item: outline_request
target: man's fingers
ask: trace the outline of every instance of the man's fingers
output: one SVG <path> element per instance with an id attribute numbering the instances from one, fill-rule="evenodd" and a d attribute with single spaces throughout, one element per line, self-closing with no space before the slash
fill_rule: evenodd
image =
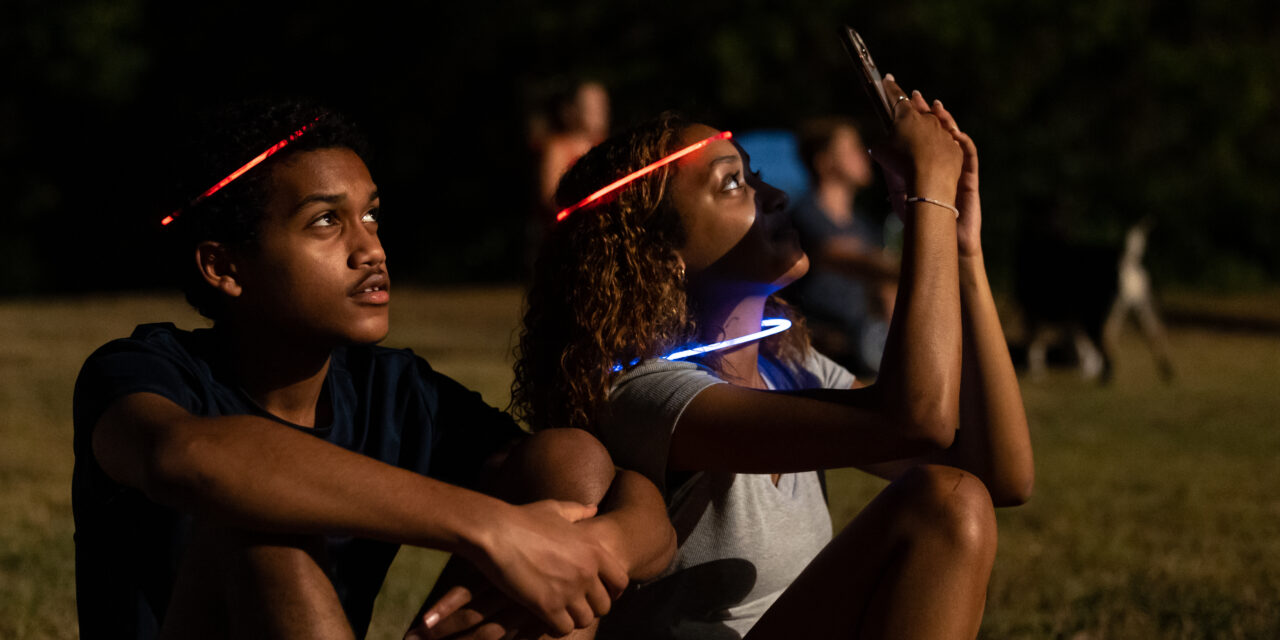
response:
<path id="1" fill-rule="evenodd" d="M 599 570 L 601 581 L 611 597 L 615 599 L 621 596 L 629 582 L 629 577 L 621 562 L 610 554 L 605 554 L 605 558 L 601 562 Z"/>
<path id="2" fill-rule="evenodd" d="M 432 637 L 440 638 L 447 637 L 465 631 L 471 630 L 491 619 L 509 607 L 509 601 L 501 595 L 494 593 L 486 593 L 475 598 L 466 606 L 461 608 L 450 615 L 441 618 L 431 629 Z"/>
<path id="3" fill-rule="evenodd" d="M 522 636 L 539 637 L 542 626 L 532 624 L 530 618 L 523 610 L 509 609 L 498 614 L 483 624 L 451 640 L 505 640 Z"/>
<path id="4" fill-rule="evenodd" d="M 550 626 L 551 635 L 559 637 L 566 635 L 573 631 L 576 627 L 575 622 L 568 610 L 561 609 L 550 618 L 546 620 Z"/>
<path id="5" fill-rule="evenodd" d="M 597 616 L 592 607 L 585 599 L 580 599 L 569 603 L 566 608 L 574 623 L 574 628 L 585 628 L 595 620 Z"/>
<path id="6" fill-rule="evenodd" d="M 473 594 L 468 587 L 459 585 L 452 588 L 423 614 L 421 624 L 427 628 L 432 628 L 441 620 L 448 617 L 472 600 Z"/>
<path id="7" fill-rule="evenodd" d="M 602 583 L 597 582 L 590 588 L 586 594 L 587 601 L 594 613 L 595 617 L 603 617 L 610 611 L 612 604 L 613 598 Z"/>

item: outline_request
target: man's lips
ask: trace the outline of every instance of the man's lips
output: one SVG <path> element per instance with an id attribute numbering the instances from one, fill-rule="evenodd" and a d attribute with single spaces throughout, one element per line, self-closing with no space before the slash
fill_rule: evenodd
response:
<path id="1" fill-rule="evenodd" d="M 384 304 L 389 301 L 389 277 L 385 271 L 376 271 L 371 273 L 353 287 L 349 295 L 363 302 L 374 304 Z"/>

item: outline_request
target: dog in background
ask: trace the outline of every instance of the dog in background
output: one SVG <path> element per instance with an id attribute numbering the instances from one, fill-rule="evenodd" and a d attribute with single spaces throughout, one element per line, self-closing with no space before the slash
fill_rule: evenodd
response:
<path id="1" fill-rule="evenodd" d="M 1113 373 L 1115 344 L 1126 321 L 1132 317 L 1153 354 L 1161 377 L 1168 383 L 1174 376 L 1166 332 L 1158 314 L 1148 272 L 1142 262 L 1152 224 L 1149 217 L 1128 228 L 1122 248 L 1066 242 L 1066 234 L 1049 223 L 1023 237 L 1020 247 L 1015 288 L 1017 300 L 1023 312 L 1026 330 L 1025 364 L 1032 377 L 1042 377 L 1049 364 L 1075 363 L 1085 379 L 1109 382 Z M 1021 350 L 1015 346 L 1012 350 L 1017 355 Z"/>

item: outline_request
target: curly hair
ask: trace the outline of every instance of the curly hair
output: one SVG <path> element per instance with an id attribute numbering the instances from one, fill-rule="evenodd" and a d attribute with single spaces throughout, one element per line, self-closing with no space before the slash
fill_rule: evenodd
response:
<path id="1" fill-rule="evenodd" d="M 666 165 L 556 224 L 545 240 L 536 263 L 517 351 L 511 410 L 535 430 L 553 427 L 577 427 L 592 431 L 606 405 L 610 386 L 621 373 L 646 358 L 660 357 L 697 336 L 696 315 L 686 289 L 677 251 L 686 241 L 685 231 L 669 197 L 668 186 L 676 165 Z M 603 142 L 577 161 L 562 179 L 555 199 L 560 206 L 576 202 L 605 184 L 674 152 L 680 145 L 680 135 L 691 123 L 676 114 L 668 113 Z M 796 361 L 808 347 L 808 335 L 798 314 L 776 296 L 770 299 L 767 310 L 793 319 L 793 330 L 761 343 L 765 354 L 787 362 Z M 717 369 L 717 361 L 708 358 L 707 365 Z"/>
<path id="2" fill-rule="evenodd" d="M 225 107 L 203 116 L 204 123 L 192 128 L 196 135 L 184 142 L 188 147 L 181 156 L 187 164 L 177 191 L 190 199 L 235 169 L 304 125 L 309 125 L 305 134 L 209 197 L 189 201 L 167 230 L 174 234 L 171 250 L 176 267 L 182 275 L 182 288 L 188 302 L 204 316 L 216 321 L 223 313 L 223 296 L 205 281 L 191 259 L 195 247 L 206 241 L 215 241 L 236 249 L 252 248 L 269 198 L 273 169 L 301 152 L 334 148 L 349 148 L 367 162 L 369 157 L 368 143 L 356 128 L 337 113 L 320 106 L 298 101 L 270 101 L 256 100 Z"/>

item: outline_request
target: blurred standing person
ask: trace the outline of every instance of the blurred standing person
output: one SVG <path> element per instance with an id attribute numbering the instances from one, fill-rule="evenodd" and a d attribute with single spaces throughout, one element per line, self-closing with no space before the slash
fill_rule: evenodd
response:
<path id="1" fill-rule="evenodd" d="M 531 209 L 527 230 L 526 263 L 531 268 L 534 255 L 551 222 L 554 211 L 553 197 L 560 179 L 581 156 L 608 137 L 610 122 L 610 103 L 607 89 L 600 83 L 593 81 L 579 81 L 566 90 L 556 91 L 531 118 L 529 128 L 529 141 L 535 165 L 536 201 Z"/>
<path id="2" fill-rule="evenodd" d="M 810 273 L 796 285 L 799 303 L 816 328 L 833 324 L 840 344 L 823 345 L 861 377 L 873 376 L 878 372 L 899 277 L 898 258 L 884 249 L 882 236 L 855 206 L 856 194 L 873 181 L 869 155 L 853 122 L 845 118 L 829 117 L 808 121 L 799 132 L 798 149 L 812 180 L 813 189 L 794 204 L 792 215 L 803 246 L 811 261 Z"/>
<path id="3" fill-rule="evenodd" d="M 609 96 L 604 86 L 594 81 L 584 81 L 575 85 L 571 91 L 553 96 L 544 112 L 531 128 L 531 140 L 538 155 L 539 197 L 549 210 L 559 180 L 573 163 L 591 148 L 605 139 L 609 132 Z"/>

